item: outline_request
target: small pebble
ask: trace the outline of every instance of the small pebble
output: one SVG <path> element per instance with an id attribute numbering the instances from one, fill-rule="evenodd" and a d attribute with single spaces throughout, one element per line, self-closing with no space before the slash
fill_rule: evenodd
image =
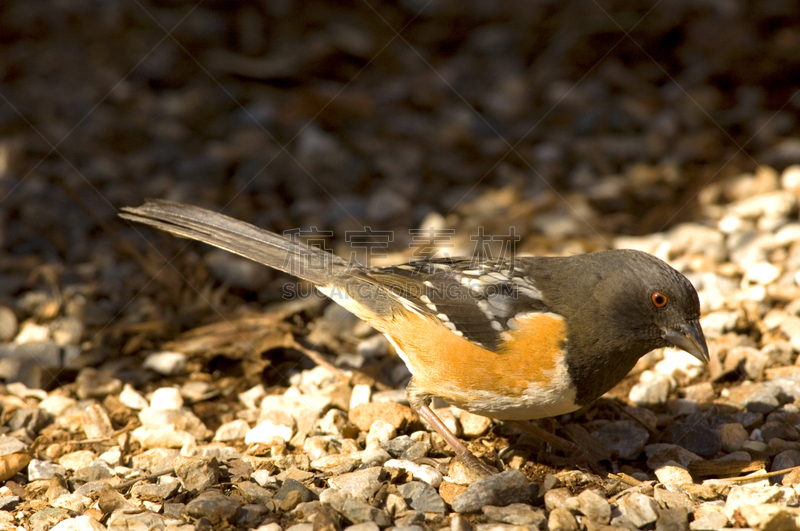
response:
<path id="1" fill-rule="evenodd" d="M 28 465 L 28 480 L 32 482 L 33 481 L 45 479 L 49 479 L 57 475 L 64 477 L 66 476 L 66 468 L 63 466 L 49 462 L 36 459 L 32 459 Z"/>
<path id="2" fill-rule="evenodd" d="M 504 507 L 492 506 L 484 506 L 481 510 L 486 517 L 496 522 L 521 526 L 528 526 L 529 528 L 542 529 L 547 520 L 544 513 L 541 509 L 535 508 L 527 504 L 519 503 L 513 503 Z"/>
<path id="3" fill-rule="evenodd" d="M 690 530 L 695 531 L 716 531 L 725 527 L 727 527 L 729 522 L 727 517 L 723 513 L 715 511 L 711 511 L 702 517 L 690 523 L 689 526 Z"/>
<path id="4" fill-rule="evenodd" d="M 353 386 L 353 387 L 349 403 L 349 410 L 351 410 L 359 405 L 369 403 L 371 396 L 371 386 L 364 384 L 357 384 Z"/>
<path id="5" fill-rule="evenodd" d="M 244 392 L 240 393 L 238 396 L 239 401 L 248 409 L 257 409 L 260 400 L 266 395 L 266 391 L 262 383 L 257 385 Z"/>
<path id="6" fill-rule="evenodd" d="M 633 493 L 618 500 L 618 505 L 620 510 L 625 517 L 637 527 L 641 528 L 658 520 L 658 504 L 654 499 L 640 493 Z"/>
<path id="7" fill-rule="evenodd" d="M 83 515 L 61 521 L 50 529 L 50 531 L 106 531 L 106 526 L 89 516 Z"/>
<path id="8" fill-rule="evenodd" d="M 445 502 L 439 495 L 433 486 L 426 482 L 418 481 L 412 481 L 397 487 L 398 492 L 412 509 L 426 513 L 436 513 L 443 514 L 446 509 Z"/>
<path id="9" fill-rule="evenodd" d="M 18 321 L 16 315 L 13 310 L 12 310 L 6 306 L 0 305 L 0 342 L 8 342 L 12 340 L 17 333 L 18 327 Z"/>
<path id="10" fill-rule="evenodd" d="M 638 383 L 632 387 L 629 393 L 629 399 L 638 406 L 656 406 L 665 403 L 672 385 L 670 378 L 667 376 L 653 373 L 650 377 L 644 378 Z"/>
<path id="11" fill-rule="evenodd" d="M 59 464 L 66 468 L 68 470 L 77 470 L 77 469 L 90 466 L 93 461 L 97 458 L 95 454 L 88 450 L 81 450 L 73 452 L 64 455 L 59 458 Z"/>
<path id="12" fill-rule="evenodd" d="M 129 384 L 125 384 L 119 397 L 121 402 L 126 406 L 134 410 L 141 410 L 150 406 L 147 400 Z"/>
<path id="13" fill-rule="evenodd" d="M 577 509 L 584 515 L 591 520 L 603 524 L 608 524 L 611 519 L 611 507 L 608 501 L 594 490 L 587 489 L 581 492 L 577 497 Z"/>
<path id="14" fill-rule="evenodd" d="M 693 483 L 693 479 L 687 469 L 674 462 L 668 462 L 655 470 L 655 474 L 659 481 L 667 487 L 674 486 L 679 486 Z"/>
<path id="15" fill-rule="evenodd" d="M 576 518 L 569 510 L 563 507 L 557 507 L 550 512 L 547 523 L 547 528 L 551 531 L 579 531 L 580 527 Z"/>
<path id="16" fill-rule="evenodd" d="M 276 424 L 269 420 L 265 420 L 248 431 L 245 436 L 245 443 L 249 444 L 266 442 L 276 437 L 283 439 L 285 441 L 289 441 L 294 433 L 294 428 L 280 424 Z"/>
<path id="17" fill-rule="evenodd" d="M 177 410 L 183 407 L 184 402 L 179 389 L 172 387 L 162 387 L 154 391 L 150 399 L 150 407 L 154 410 L 158 411 Z"/>
<path id="18" fill-rule="evenodd" d="M 239 440 L 244 440 L 250 429 L 250 427 L 246 421 L 239 419 L 224 424 L 219 427 L 215 433 L 213 440 L 223 442 L 227 442 Z"/>
<path id="19" fill-rule="evenodd" d="M 182 456 L 175 460 L 174 465 L 175 472 L 185 489 L 189 491 L 193 491 L 202 492 L 218 483 L 220 475 L 220 471 L 219 464 L 215 457 L 199 457 L 201 456 L 187 457 Z"/>
<path id="20" fill-rule="evenodd" d="M 599 430 L 592 432 L 593 436 L 602 441 L 605 446 L 618 454 L 620 458 L 630 460 L 636 459 L 642 452 L 651 434 L 637 422 L 632 420 L 621 420 L 604 424 Z"/>
<path id="21" fill-rule="evenodd" d="M 186 513 L 191 516 L 197 518 L 206 518 L 213 524 L 220 526 L 224 523 L 234 523 L 241 507 L 241 503 L 214 490 L 208 490 L 200 494 L 195 498 L 188 502 L 186 506 Z"/>
<path id="22" fill-rule="evenodd" d="M 376 466 L 358 470 L 353 472 L 341 474 L 330 478 L 328 482 L 330 486 L 360 499 L 366 500 L 373 492 L 375 486 L 386 479 L 388 475 L 386 471 L 381 467 Z"/>
<path id="23" fill-rule="evenodd" d="M 453 510 L 459 513 L 477 512 L 482 507 L 486 505 L 496 505 L 503 506 L 513 503 L 523 503 L 530 502 L 532 495 L 531 485 L 527 479 L 521 472 L 514 470 L 508 470 L 496 475 L 481 479 L 471 484 L 465 492 L 457 496 L 451 503 Z"/>
<path id="24" fill-rule="evenodd" d="M 727 453 L 738 451 L 742 449 L 744 444 L 748 439 L 749 435 L 743 426 L 738 423 L 727 423 L 721 425 L 716 428 L 716 433 L 719 438 L 722 450 Z"/>
<path id="25" fill-rule="evenodd" d="M 404 470 L 412 474 L 413 478 L 419 480 L 428 484 L 435 488 L 439 487 L 443 480 L 442 474 L 434 468 L 428 465 L 423 465 L 404 459 L 393 459 L 385 462 L 383 465 L 386 469 L 392 468 Z"/>
<path id="26" fill-rule="evenodd" d="M 409 407 L 404 405 L 392 402 L 372 402 L 370 403 L 362 404 L 352 409 L 349 413 L 349 420 L 354 424 L 362 431 L 368 432 L 374 422 L 379 419 L 385 421 L 397 430 L 403 430 L 409 423 L 418 422 L 418 415 Z"/>

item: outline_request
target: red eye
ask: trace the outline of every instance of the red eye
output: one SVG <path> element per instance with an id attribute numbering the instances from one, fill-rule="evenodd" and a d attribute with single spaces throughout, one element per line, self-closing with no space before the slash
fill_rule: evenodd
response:
<path id="1" fill-rule="evenodd" d="M 654 306 L 658 308 L 662 308 L 666 306 L 668 302 L 667 296 L 659 292 L 654 292 L 651 296 L 651 300 Z"/>

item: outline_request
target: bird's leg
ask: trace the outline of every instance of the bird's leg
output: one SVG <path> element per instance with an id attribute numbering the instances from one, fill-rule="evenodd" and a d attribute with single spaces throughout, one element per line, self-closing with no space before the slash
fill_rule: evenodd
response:
<path id="1" fill-rule="evenodd" d="M 429 406 L 431 399 L 430 395 L 417 389 L 413 377 L 407 387 L 407 394 L 410 406 L 419 414 L 421 418 L 431 425 L 434 429 L 454 451 L 459 459 L 469 468 L 482 477 L 489 476 L 497 473 L 497 471 L 485 464 L 469 451 L 463 443 L 447 427 L 437 415 L 433 412 Z"/>
<path id="2" fill-rule="evenodd" d="M 454 451 L 459 459 L 468 467 L 483 476 L 489 476 L 497 473 L 497 471 L 485 464 L 469 451 L 466 447 L 447 427 L 435 413 L 431 410 L 429 406 L 423 404 L 416 409 L 421 418 L 428 422 L 434 429 Z"/>
<path id="3" fill-rule="evenodd" d="M 549 444 L 554 448 L 572 455 L 579 460 L 584 461 L 589 469 L 596 473 L 600 473 L 603 469 L 589 454 L 584 448 L 570 441 L 541 428 L 528 421 L 520 420 L 508 420 L 504 422 L 517 428 Z"/>
<path id="4" fill-rule="evenodd" d="M 505 423 L 513 426 L 551 445 L 556 449 L 569 453 L 577 453 L 584 450 L 572 442 L 556 435 L 528 421 L 522 420 L 506 420 Z"/>

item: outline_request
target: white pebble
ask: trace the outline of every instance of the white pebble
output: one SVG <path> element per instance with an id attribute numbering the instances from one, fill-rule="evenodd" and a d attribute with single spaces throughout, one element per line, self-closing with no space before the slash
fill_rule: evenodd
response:
<path id="1" fill-rule="evenodd" d="M 184 402 L 179 390 L 173 387 L 165 387 L 155 390 L 153 393 L 150 400 L 150 407 L 155 410 L 176 410 L 182 408 Z"/>
<path id="2" fill-rule="evenodd" d="M 669 461 L 654 471 L 659 481 L 665 485 L 670 490 L 675 486 L 679 486 L 693 483 L 693 479 L 687 469 L 674 461 Z"/>
<path id="3" fill-rule="evenodd" d="M 629 394 L 629 399 L 638 406 L 651 406 L 665 403 L 671 387 L 671 383 L 670 378 L 662 374 L 657 374 L 650 371 L 644 371 L 640 378 L 640 382 L 633 386 Z"/>
<path id="4" fill-rule="evenodd" d="M 371 386 L 364 384 L 358 384 L 353 387 L 350 399 L 349 406 L 350 411 L 357 406 L 363 404 L 370 402 L 371 394 Z"/>
<path id="5" fill-rule="evenodd" d="M 370 428 L 366 438 L 367 445 L 385 442 L 395 438 L 397 434 L 396 429 L 391 424 L 384 420 L 380 419 L 374 421 Z"/>
<path id="6" fill-rule="evenodd" d="M 48 461 L 44 461 L 36 459 L 32 459 L 28 465 L 28 479 L 30 482 L 43 479 L 49 479 L 56 475 L 66 476 L 66 468 L 60 465 Z"/>
<path id="7" fill-rule="evenodd" d="M 203 400 L 214 392 L 213 386 L 209 382 L 195 381 L 189 381 L 180 386 L 180 391 L 181 395 L 192 402 Z"/>
<path id="8" fill-rule="evenodd" d="M 255 409 L 259 407 L 259 401 L 267 394 L 263 384 L 259 384 L 240 394 L 238 396 L 239 401 L 248 409 Z"/>
<path id="9" fill-rule="evenodd" d="M 77 401 L 75 399 L 59 395 L 50 395 L 39 404 L 39 408 L 45 411 L 55 417 L 59 417 L 69 408 L 77 405 Z"/>
<path id="10" fill-rule="evenodd" d="M 717 224 L 719 230 L 724 233 L 729 234 L 742 231 L 749 227 L 750 224 L 736 216 L 730 215 L 726 215 Z"/>
<path id="11" fill-rule="evenodd" d="M 141 410 L 149 406 L 148 401 L 137 391 L 129 384 L 125 384 L 119 398 L 122 403 L 129 408 L 135 410 Z"/>
<path id="12" fill-rule="evenodd" d="M 18 333 L 13 343 L 24 344 L 34 342 L 46 341 L 50 339 L 50 331 L 49 327 L 43 325 L 39 325 L 31 321 L 27 321 L 22 324 Z"/>
<path id="13" fill-rule="evenodd" d="M 77 517 L 61 521 L 49 530 L 51 531 L 104 531 L 107 529 L 104 525 L 88 515 L 77 516 Z"/>
<path id="14" fill-rule="evenodd" d="M 226 442 L 244 439 L 250 429 L 250 428 L 247 422 L 241 419 L 239 419 L 226 423 L 220 426 L 212 439 L 216 441 Z"/>
<path id="15" fill-rule="evenodd" d="M 185 431 L 177 429 L 173 426 L 157 427 L 142 426 L 132 431 L 131 434 L 132 438 L 137 441 L 145 448 L 181 448 L 185 446 L 196 444 L 196 440 L 192 435 Z"/>
<path id="16" fill-rule="evenodd" d="M 168 351 L 149 354 L 143 364 L 143 368 L 148 369 L 165 376 L 179 374 L 184 372 L 186 367 L 187 357 L 184 353 Z"/>
<path id="17" fill-rule="evenodd" d="M 439 487 L 443 479 L 442 474 L 432 467 L 427 465 L 421 465 L 408 460 L 398 459 L 392 459 L 385 462 L 383 466 L 386 468 L 392 468 L 404 470 L 412 474 L 414 478 L 429 484 L 435 488 Z"/>
<path id="18" fill-rule="evenodd" d="M 685 384 L 697 377 L 702 373 L 705 364 L 687 352 L 680 350 L 673 350 L 654 366 L 654 371 Z"/>
<path id="19" fill-rule="evenodd" d="M 328 437 L 318 436 L 306 437 L 303 445 L 303 449 L 307 456 L 313 461 L 329 455 L 328 448 Z"/>
<path id="20" fill-rule="evenodd" d="M 80 450 L 60 456 L 58 463 L 63 466 L 68 470 L 76 470 L 80 468 L 88 467 L 96 458 L 95 454 L 91 451 L 87 450 Z"/>
<path id="21" fill-rule="evenodd" d="M 248 431 L 245 437 L 245 443 L 248 444 L 265 442 L 274 437 L 279 437 L 286 441 L 291 439 L 294 430 L 290 427 L 283 425 L 275 424 L 268 420 L 260 423 L 256 426 Z"/>
<path id="22" fill-rule="evenodd" d="M 391 459 L 391 455 L 377 443 L 367 444 L 365 449 L 361 454 L 362 463 L 369 466 L 380 466 Z"/>
<path id="23" fill-rule="evenodd" d="M 775 235 L 775 240 L 776 245 L 786 245 L 794 243 L 796 241 L 800 241 L 800 223 L 790 223 L 783 226 Z"/>
<path id="24" fill-rule="evenodd" d="M 277 485 L 277 480 L 274 476 L 270 476 L 269 470 L 265 469 L 260 469 L 253 472 L 250 476 L 257 484 L 263 487 Z"/>
<path id="25" fill-rule="evenodd" d="M 121 450 L 119 446 L 115 446 L 98 456 L 98 458 L 113 467 L 119 466 L 121 461 Z"/>
<path id="26" fill-rule="evenodd" d="M 756 283 L 762 285 L 767 285 L 773 283 L 781 275 L 781 268 L 772 264 L 765 262 L 760 262 L 750 267 L 745 273 L 742 281 L 744 285 L 751 283 Z"/>
<path id="27" fill-rule="evenodd" d="M 65 509 L 77 513 L 82 513 L 92 502 L 91 498 L 75 493 L 61 495 L 50 503 L 51 506 Z"/>
<path id="28" fill-rule="evenodd" d="M 780 179 L 782 188 L 791 191 L 796 191 L 800 190 L 800 165 L 791 165 L 784 170 Z"/>

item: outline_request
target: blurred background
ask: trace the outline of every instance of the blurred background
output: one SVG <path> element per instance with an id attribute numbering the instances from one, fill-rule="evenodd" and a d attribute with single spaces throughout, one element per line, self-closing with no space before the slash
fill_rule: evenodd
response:
<path id="1" fill-rule="evenodd" d="M 139 205 L 145 197 L 168 198 L 212 208 L 275 231 L 315 228 L 332 231 L 331 246 L 347 255 L 346 230 L 395 230 L 389 251 L 409 256 L 410 229 L 432 226 L 454 231 L 452 254 L 472 253 L 476 227 L 500 236 L 515 226 L 521 252 L 584 252 L 610 247 L 614 236 L 650 234 L 702 217 L 716 206 L 770 189 L 783 169 L 800 161 L 800 6 L 792 0 L 670 0 L 643 2 L 405 0 L 398 2 L 107 0 L 3 1 L 0 5 L 0 243 L 0 341 L 11 341 L 27 323 L 46 328 L 29 332 L 70 347 L 57 353 L 78 368 L 107 357 L 139 351 L 178 331 L 245 303 L 281 301 L 282 282 L 273 282 L 276 274 L 201 247 L 128 225 L 115 217 L 119 206 Z"/>

